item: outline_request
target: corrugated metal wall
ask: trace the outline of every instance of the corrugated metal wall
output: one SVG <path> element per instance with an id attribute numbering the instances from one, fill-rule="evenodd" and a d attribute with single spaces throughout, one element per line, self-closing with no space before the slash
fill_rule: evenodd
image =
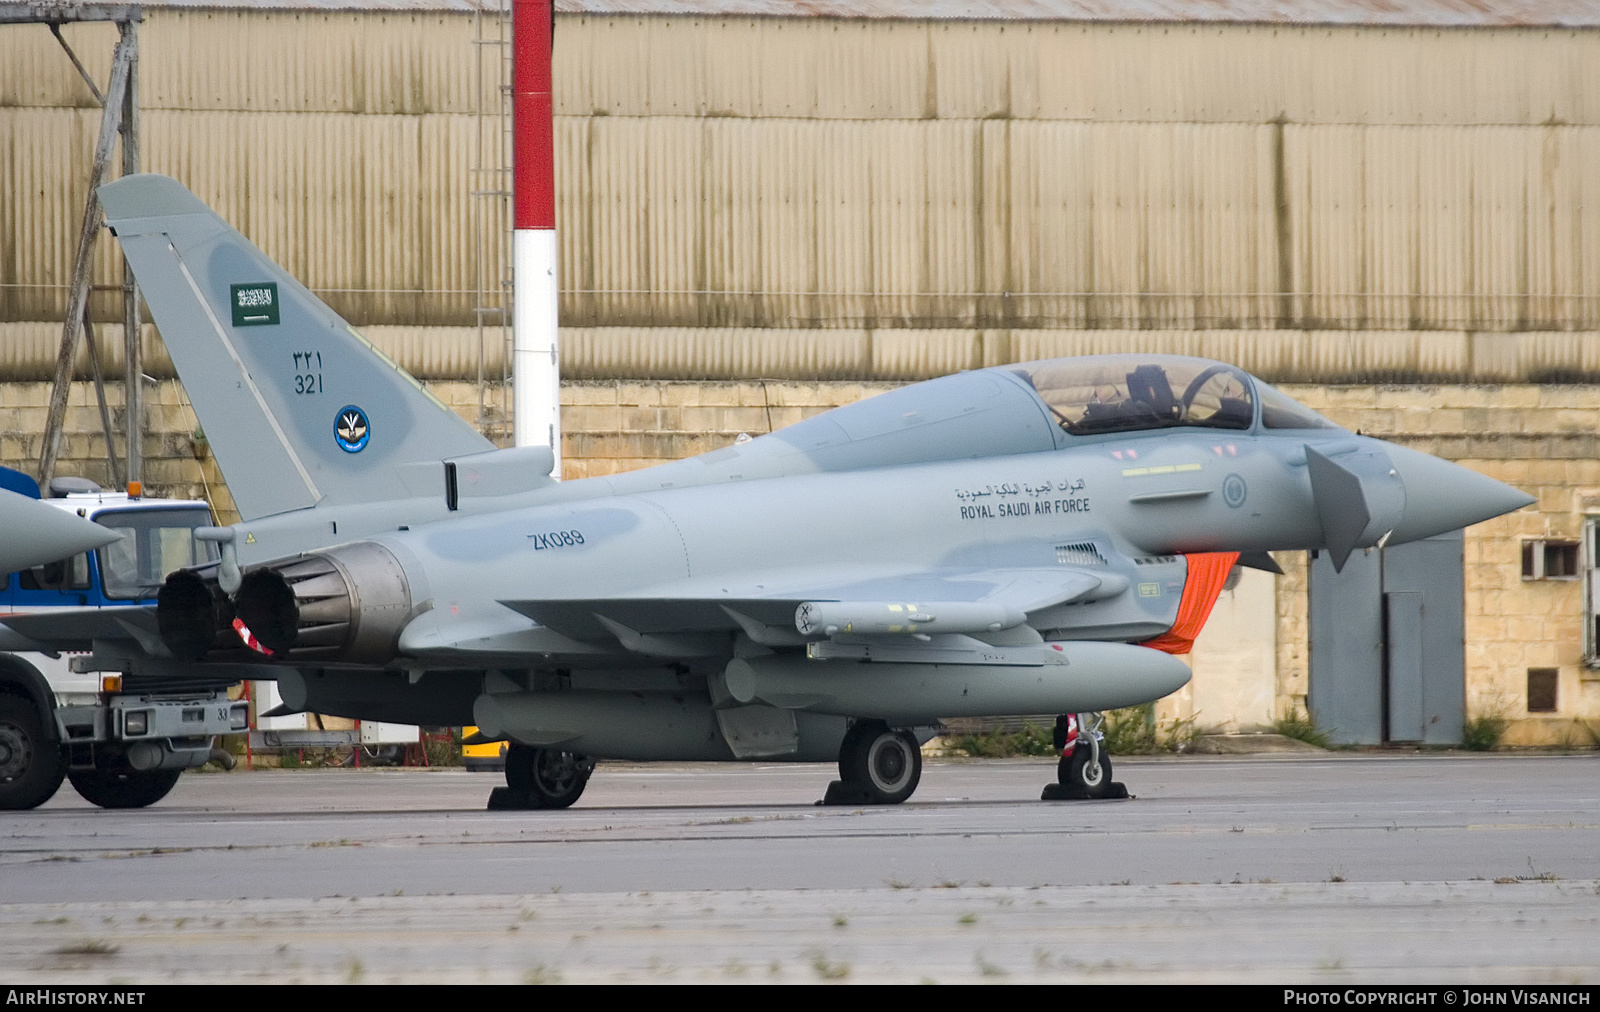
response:
<path id="1" fill-rule="evenodd" d="M 577 17 L 559 19 L 555 89 L 557 115 L 672 116 L 844 119 L 1008 119 L 1260 123 L 1281 117 L 1291 122 L 1438 125 L 1531 124 L 1551 119 L 1568 124 L 1600 124 L 1600 31 L 1542 29 L 1343 28 L 1319 26 L 859 21 L 662 17 Z"/>
<path id="2" fill-rule="evenodd" d="M 646 360 L 675 375 L 740 375 L 759 367 L 916 376 L 1072 330 L 1444 332 L 1589 332 L 1600 328 L 1600 31 L 855 21 L 812 19 L 562 16 L 557 33 L 556 96 L 563 319 L 579 334 L 568 361 L 582 375 L 636 374 Z M 472 151 L 478 137 L 472 19 L 464 14 L 151 11 L 140 35 L 145 168 L 175 174 L 358 325 L 408 328 L 404 361 L 424 374 L 476 361 Z M 59 319 L 97 118 L 88 93 L 43 26 L 0 28 L 0 322 Z M 1356 370 L 1385 374 L 1463 360 L 1412 334 L 1393 347 L 1358 336 Z M 66 33 L 95 74 L 105 77 L 114 33 L 106 25 L 76 25 Z M 121 268 L 110 243 L 100 246 L 95 283 L 115 285 Z M 7 348 L 4 371 L 26 373 L 33 352 Z M 121 314 L 110 291 L 94 296 L 98 319 Z M 1581 357 L 1549 368 L 1589 372 Z M 972 330 L 1015 336 L 974 342 Z"/>
<path id="3" fill-rule="evenodd" d="M 473 321 L 472 156 L 475 139 L 472 18 L 461 15 L 153 11 L 141 30 L 140 94 L 143 168 L 176 176 L 337 309 L 361 324 L 460 325 Z M 44 25 L 0 27 L 0 320 L 60 319 L 100 111 Z M 107 25 L 68 25 L 63 32 L 94 75 L 106 78 L 116 31 Z M 95 284 L 116 285 L 122 271 L 113 243 L 97 248 Z M 101 291 L 91 300 L 96 319 L 120 319 L 120 295 Z"/>

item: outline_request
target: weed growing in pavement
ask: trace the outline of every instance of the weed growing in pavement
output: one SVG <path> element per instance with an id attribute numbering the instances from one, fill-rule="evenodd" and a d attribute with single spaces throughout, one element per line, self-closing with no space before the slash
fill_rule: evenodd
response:
<path id="1" fill-rule="evenodd" d="M 1280 735 L 1312 744 L 1320 748 L 1328 748 L 1330 743 L 1327 733 L 1318 730 L 1308 715 L 1302 716 L 1297 706 L 1292 706 L 1288 714 L 1275 722 L 1274 729 Z"/>
<path id="2" fill-rule="evenodd" d="M 1113 755 L 1173 753 L 1190 751 L 1197 733 L 1195 717 L 1158 722 L 1154 716 L 1154 703 L 1136 707 L 1107 711 L 1103 728 L 1107 750 Z M 987 758 L 1033 756 L 1054 756 L 1056 752 L 1052 728 L 1029 722 L 1020 731 L 1012 733 L 997 732 L 959 735 L 949 740 L 951 748 L 972 757 Z"/>
<path id="3" fill-rule="evenodd" d="M 86 939 L 79 942 L 59 947 L 52 952 L 57 955 L 106 956 L 114 955 L 120 951 L 119 945 L 99 939 Z"/>
<path id="4" fill-rule="evenodd" d="M 1055 754 L 1052 730 L 1028 721 L 1020 732 L 1008 733 L 998 732 L 960 735 L 951 741 L 951 747 L 970 756 L 984 758 L 1026 756 L 1049 756 Z"/>
<path id="5" fill-rule="evenodd" d="M 850 971 L 850 964 L 842 962 L 831 962 L 822 951 L 813 951 L 810 955 L 812 969 L 819 979 L 826 980 L 842 980 L 848 978 Z"/>
<path id="6" fill-rule="evenodd" d="M 1497 747 L 1509 725 L 1508 719 L 1496 713 L 1487 713 L 1469 718 L 1463 726 L 1462 743 L 1466 749 L 1477 751 L 1488 751 Z"/>
<path id="7" fill-rule="evenodd" d="M 1107 711 L 1103 728 L 1107 751 L 1112 755 L 1173 753 L 1190 751 L 1197 733 L 1196 716 L 1162 722 L 1156 720 L 1154 702 L 1140 706 Z"/>

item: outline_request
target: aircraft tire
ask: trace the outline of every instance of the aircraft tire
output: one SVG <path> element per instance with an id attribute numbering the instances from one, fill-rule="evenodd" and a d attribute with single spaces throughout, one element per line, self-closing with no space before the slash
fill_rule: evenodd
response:
<path id="1" fill-rule="evenodd" d="M 860 789 L 873 804 L 900 804 L 911 796 L 919 783 L 922 763 L 920 747 L 913 735 L 903 730 L 892 730 L 882 723 L 855 724 L 841 749 L 840 768 L 842 780 Z"/>
<path id="2" fill-rule="evenodd" d="M 66 774 L 65 758 L 59 745 L 46 737 L 37 709 L 28 698 L 0 689 L 0 810 L 24 810 L 38 807 L 54 795 Z"/>
<path id="3" fill-rule="evenodd" d="M 1110 797 L 1113 789 L 1111 758 L 1102 747 L 1097 750 L 1089 748 L 1085 742 L 1082 747 L 1073 748 L 1073 755 L 1061 758 L 1058 765 L 1058 779 L 1070 796 L 1097 799 Z M 1089 757 L 1098 751 L 1098 761 L 1091 765 Z"/>
<path id="4" fill-rule="evenodd" d="M 87 770 L 71 770 L 66 775 L 80 796 L 98 806 L 110 809 L 126 809 L 147 807 L 164 798 L 178 782 L 183 770 L 136 770 L 129 768 L 106 769 L 98 768 Z"/>
<path id="5" fill-rule="evenodd" d="M 545 749 L 511 743 L 505 755 L 505 773 L 508 787 L 518 795 L 526 797 L 533 808 L 562 809 L 569 807 L 582 795 L 592 770 L 592 766 L 582 754 L 552 749 Z"/>
<path id="6" fill-rule="evenodd" d="M 846 782 L 853 782 L 859 778 L 865 762 L 864 750 L 871 738 L 887 730 L 887 726 L 877 721 L 855 721 L 847 730 L 841 743 L 838 764 L 840 779 Z"/>

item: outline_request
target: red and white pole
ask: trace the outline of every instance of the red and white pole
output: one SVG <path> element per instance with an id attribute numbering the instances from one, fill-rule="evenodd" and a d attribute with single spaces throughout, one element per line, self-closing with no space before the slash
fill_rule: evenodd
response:
<path id="1" fill-rule="evenodd" d="M 553 478 L 561 473 L 557 261 L 551 68 L 554 0 L 513 0 L 513 206 L 514 210 L 513 373 L 513 434 L 515 446 L 550 446 L 554 459 Z"/>

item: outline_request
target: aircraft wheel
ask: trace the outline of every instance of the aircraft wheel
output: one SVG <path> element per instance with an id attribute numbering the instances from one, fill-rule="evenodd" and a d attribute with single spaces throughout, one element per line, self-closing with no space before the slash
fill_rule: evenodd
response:
<path id="1" fill-rule="evenodd" d="M 842 779 L 863 791 L 873 804 L 898 804 L 908 799 L 914 792 L 919 782 L 922 762 L 920 748 L 915 738 L 908 731 L 891 729 L 879 722 L 855 724 L 841 749 L 840 765 Z"/>
<path id="2" fill-rule="evenodd" d="M 519 795 L 527 797 L 530 807 L 557 809 L 569 807 L 582 795 L 593 769 L 593 762 L 579 753 L 511 744 L 505 755 L 505 771 L 508 787 Z"/>
<path id="3" fill-rule="evenodd" d="M 21 810 L 36 808 L 54 795 L 66 774 L 66 764 L 60 746 L 46 738 L 37 710 L 29 699 L 0 690 L 0 810 Z"/>
<path id="4" fill-rule="evenodd" d="M 1095 749 L 1089 747 L 1088 742 L 1080 742 L 1079 746 L 1074 748 L 1073 755 L 1061 758 L 1058 765 L 1058 780 L 1071 796 L 1086 798 L 1105 798 L 1110 796 L 1112 789 L 1112 766 L 1110 758 L 1103 748 Z"/>
<path id="5" fill-rule="evenodd" d="M 141 808 L 151 805 L 165 797 L 177 783 L 183 770 L 152 770 L 142 771 L 129 768 L 106 769 L 97 767 L 91 770 L 72 770 L 66 774 L 73 786 L 83 798 L 100 807 L 111 809 Z"/>
<path id="6" fill-rule="evenodd" d="M 857 721 L 848 728 L 841 743 L 838 764 L 839 773 L 841 780 L 848 782 L 858 779 L 860 770 L 865 762 L 864 751 L 871 738 L 887 730 L 886 725 L 875 721 Z"/>

